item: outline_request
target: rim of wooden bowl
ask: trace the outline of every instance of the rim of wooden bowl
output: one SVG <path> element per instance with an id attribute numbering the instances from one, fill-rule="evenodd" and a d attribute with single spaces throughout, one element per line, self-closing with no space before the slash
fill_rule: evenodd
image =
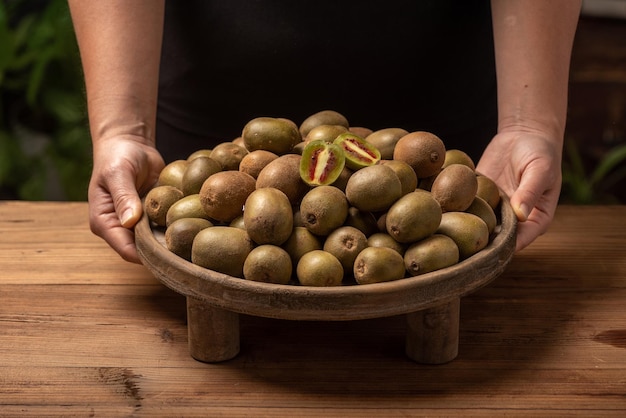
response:
<path id="1" fill-rule="evenodd" d="M 157 238 L 145 213 L 135 228 L 135 239 L 140 259 L 149 271 L 167 287 L 187 297 L 201 299 L 216 307 L 243 314 L 281 319 L 304 320 L 354 320 L 389 316 L 414 312 L 440 305 L 451 299 L 465 296 L 486 285 L 502 273 L 514 255 L 517 221 L 515 214 L 507 199 L 503 198 L 499 207 L 500 222 L 488 247 L 452 266 L 432 272 L 391 282 L 331 287 L 316 287 L 293 285 L 284 285 L 256 282 L 234 277 L 201 267 L 173 254 Z"/>

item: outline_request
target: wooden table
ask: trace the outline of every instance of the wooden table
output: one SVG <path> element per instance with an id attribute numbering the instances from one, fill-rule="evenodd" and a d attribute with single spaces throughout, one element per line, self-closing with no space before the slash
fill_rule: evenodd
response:
<path id="1" fill-rule="evenodd" d="M 625 416 L 626 404 L 626 206 L 560 206 L 551 230 L 515 257 L 500 279 L 461 300 L 459 356 L 447 365 L 427 366 L 410 361 L 404 354 L 405 318 L 394 317 L 344 322 L 305 322 L 242 316 L 241 321 L 241 352 L 234 360 L 210 365 L 193 360 L 188 351 L 184 297 L 164 288 L 143 266 L 126 263 L 88 230 L 86 203 L 0 202 L 0 416 L 266 416 L 277 417 L 314 416 L 366 417 L 479 415 L 504 416 Z"/>

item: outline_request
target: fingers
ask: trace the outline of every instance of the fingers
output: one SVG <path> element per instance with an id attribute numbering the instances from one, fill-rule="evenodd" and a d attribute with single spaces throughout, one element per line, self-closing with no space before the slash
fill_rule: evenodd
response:
<path id="1" fill-rule="evenodd" d="M 516 252 L 522 249 L 532 242 L 539 236 L 546 232 L 553 218 L 558 201 L 560 188 L 554 184 L 560 184 L 560 180 L 554 181 L 548 171 L 528 169 L 524 174 L 519 186 L 510 199 L 511 204 L 519 220 L 517 234 Z"/>
<path id="2" fill-rule="evenodd" d="M 133 227 L 142 216 L 142 205 L 135 184 L 135 179 L 132 170 L 126 170 L 118 168 L 99 172 L 93 177 L 89 192 L 90 214 L 90 226 L 92 231 L 103 239 L 125 260 L 136 263 L 140 262 L 135 248 Z"/>

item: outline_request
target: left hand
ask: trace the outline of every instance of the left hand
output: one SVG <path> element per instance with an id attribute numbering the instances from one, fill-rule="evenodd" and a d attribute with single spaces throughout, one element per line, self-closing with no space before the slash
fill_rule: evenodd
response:
<path id="1" fill-rule="evenodd" d="M 554 139 L 543 133 L 516 128 L 498 133 L 486 148 L 475 170 L 492 179 L 508 197 L 519 221 L 517 231 L 516 251 L 520 251 L 535 240 L 539 236 L 546 232 L 553 218 L 560 195 L 562 177 L 561 168 L 562 142 Z"/>

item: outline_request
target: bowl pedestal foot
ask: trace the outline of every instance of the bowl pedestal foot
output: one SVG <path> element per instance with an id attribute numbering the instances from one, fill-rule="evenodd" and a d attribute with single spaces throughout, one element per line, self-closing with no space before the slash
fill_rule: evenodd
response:
<path id="1" fill-rule="evenodd" d="M 407 314 L 406 354 L 413 361 L 424 364 L 442 364 L 453 360 L 458 355 L 460 299 L 454 298 L 441 305 Z M 204 300 L 191 297 L 187 297 L 187 313 L 189 348 L 191 356 L 196 360 L 209 363 L 224 361 L 234 358 L 240 351 L 240 341 L 239 314 L 212 305 Z"/>
<path id="2" fill-rule="evenodd" d="M 416 362 L 426 364 L 442 364 L 453 360 L 458 354 L 460 310 L 460 298 L 454 298 L 441 305 L 415 312 L 406 314 L 407 321 L 406 352 L 407 356 Z"/>
<path id="3" fill-rule="evenodd" d="M 189 348 L 191 356 L 197 360 L 208 363 L 224 361 L 234 358 L 240 352 L 240 337 L 239 314 L 216 307 L 203 300 L 187 296 L 187 321 Z"/>

